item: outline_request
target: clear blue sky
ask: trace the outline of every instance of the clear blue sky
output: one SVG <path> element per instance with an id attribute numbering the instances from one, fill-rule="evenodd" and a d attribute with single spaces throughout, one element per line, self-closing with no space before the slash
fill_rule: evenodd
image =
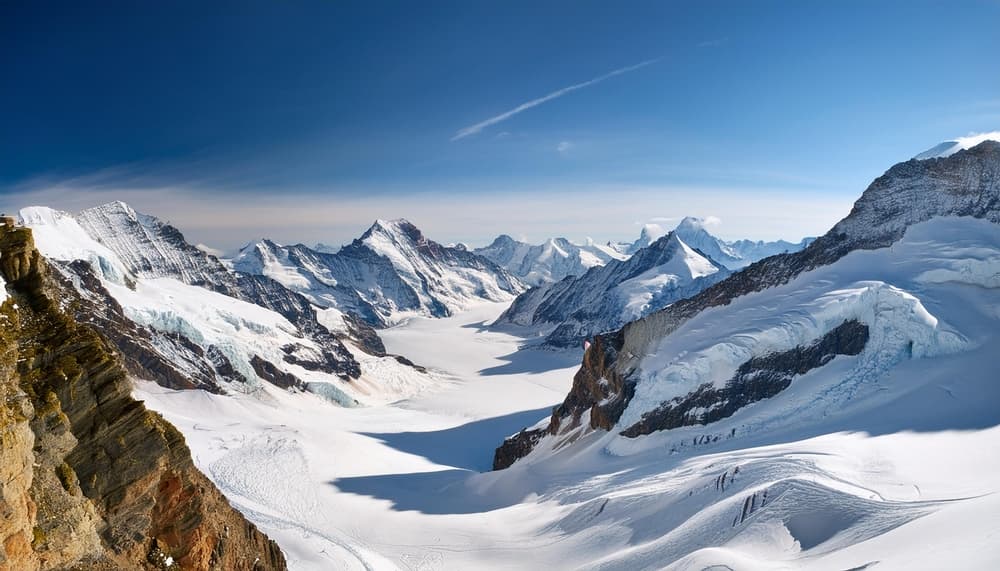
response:
<path id="1" fill-rule="evenodd" d="M 1000 1 L 704 1 L 674 2 L 511 1 L 399 2 L 297 1 L 54 2 L 27 0 L 0 3 L 0 205 L 10 210 L 35 201 L 70 210 L 117 197 L 170 219 L 195 238 L 227 248 L 266 233 L 280 240 L 341 242 L 362 231 L 374 217 L 407 216 L 439 240 L 484 241 L 500 230 L 538 240 L 550 234 L 625 239 L 643 219 L 698 214 L 722 217 L 719 233 L 763 238 L 821 232 L 847 210 L 869 181 L 888 167 L 948 138 L 1000 128 Z"/>

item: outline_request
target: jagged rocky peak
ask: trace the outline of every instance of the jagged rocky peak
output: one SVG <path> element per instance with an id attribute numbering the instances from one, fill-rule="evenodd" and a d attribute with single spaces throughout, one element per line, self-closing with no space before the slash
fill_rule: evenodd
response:
<path id="1" fill-rule="evenodd" d="M 967 344 L 925 309 L 918 298 L 896 286 L 909 282 L 919 289 L 928 287 L 929 276 L 943 271 L 958 281 L 980 284 L 974 272 L 949 269 L 980 267 L 974 257 L 998 237 L 993 224 L 1000 224 L 1000 142 L 988 140 L 936 160 L 911 160 L 896 164 L 869 185 L 846 218 L 802 250 L 767 257 L 699 292 L 596 338 L 587 353 L 563 404 L 556 408 L 546 428 L 523 432 L 504 443 L 497 451 L 495 466 L 501 468 L 530 452 L 546 435 L 568 438 L 567 432 L 579 429 L 615 430 L 630 437 L 692 424 L 723 422 L 748 404 L 777 396 L 798 376 L 820 369 L 838 355 L 858 358 L 856 369 L 831 376 L 839 390 L 824 392 L 824 402 L 839 395 L 848 400 L 867 380 L 906 358 L 965 350 Z M 857 251 L 873 258 L 857 267 L 844 258 Z M 965 247 L 966 232 L 977 236 L 988 245 Z M 911 228 L 918 233 L 910 243 L 903 239 L 898 253 L 892 251 Z M 945 220 L 941 217 L 979 218 L 985 221 Z M 818 272 L 810 279 L 795 279 L 809 271 Z M 790 304 L 795 308 L 787 315 L 779 313 Z M 927 254 L 930 247 L 938 247 L 936 256 Z M 804 310 L 811 316 L 805 321 L 799 312 Z M 932 246 L 938 236 L 946 242 Z"/>
<path id="2" fill-rule="evenodd" d="M 285 561 L 278 547 L 229 505 L 217 488 L 195 467 L 182 435 L 168 422 L 131 397 L 131 385 L 122 366 L 108 342 L 88 326 L 80 324 L 61 308 L 79 303 L 79 294 L 60 279 L 34 247 L 32 232 L 29 228 L 4 228 L 0 230 L 0 270 L 7 297 L 0 305 L 0 420 L 5 438 L 0 460 L 3 493 L 0 526 L 0 568 L 30 571 L 41 569 L 163 569 L 170 566 L 187 569 L 285 569 Z"/>

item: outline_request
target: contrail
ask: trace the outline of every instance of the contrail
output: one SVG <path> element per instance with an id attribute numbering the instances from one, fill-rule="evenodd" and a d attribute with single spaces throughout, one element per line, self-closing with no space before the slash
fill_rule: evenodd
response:
<path id="1" fill-rule="evenodd" d="M 633 71 L 658 62 L 660 58 L 642 61 L 637 64 L 621 68 L 581 83 L 575 84 L 558 90 L 543 96 L 521 104 L 510 110 L 470 126 L 460 129 L 450 140 L 455 141 L 478 133 L 487 127 L 504 121 L 517 114 L 572 92 L 604 81 L 613 77 Z"/>

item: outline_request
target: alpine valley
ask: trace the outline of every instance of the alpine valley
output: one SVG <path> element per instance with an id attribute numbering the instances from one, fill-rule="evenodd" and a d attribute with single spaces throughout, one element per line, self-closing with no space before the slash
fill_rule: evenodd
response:
<path id="1" fill-rule="evenodd" d="M 848 214 L 820 237 L 771 242 L 719 239 L 712 218 L 676 217 L 676 226 L 643 225 L 635 242 L 576 242 L 557 236 L 535 245 L 504 234 L 480 248 L 436 243 L 408 220 L 378 220 L 345 246 L 286 244 L 261 238 L 226 256 L 189 242 L 178 227 L 118 201 L 72 213 L 30 205 L 0 227 L 0 423 L 3 439 L 0 570 L 109 569 L 595 569 L 1000 569 L 1000 383 L 1000 141 L 950 141 L 891 167 L 863 191 Z"/>

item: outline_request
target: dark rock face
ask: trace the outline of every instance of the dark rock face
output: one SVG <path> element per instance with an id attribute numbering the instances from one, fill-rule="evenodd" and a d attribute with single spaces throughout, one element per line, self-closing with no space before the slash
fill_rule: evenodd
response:
<path id="1" fill-rule="evenodd" d="M 728 417 L 747 405 L 777 395 L 791 384 L 794 377 L 824 365 L 837 355 L 857 355 L 864 349 L 869 335 L 868 326 L 852 319 L 843 323 L 808 347 L 797 347 L 785 352 L 774 353 L 751 359 L 741 365 L 734 376 L 720 389 L 707 384 L 684 396 L 662 404 L 658 408 L 643 415 L 641 421 L 623 430 L 621 434 L 630 438 L 683 426 L 708 424 Z M 708 409 L 698 414 L 691 413 L 696 409 Z"/>
<path id="2" fill-rule="evenodd" d="M 523 430 L 517 434 L 506 439 L 501 446 L 496 449 L 493 462 L 493 470 L 501 470 L 510 466 L 517 460 L 527 455 L 534 447 L 542 437 L 546 434 L 545 430 L 537 429 L 539 430 Z"/>
<path id="3" fill-rule="evenodd" d="M 304 388 L 303 382 L 294 375 L 282 371 L 269 362 L 256 355 L 251 359 L 251 364 L 255 372 L 259 377 L 280 387 L 285 389 L 294 388 Z"/>
<path id="4" fill-rule="evenodd" d="M 30 229 L 0 230 L 0 266 L 11 298 L 0 307 L 4 322 L 0 332 L 0 388 L 6 397 L 0 404 L 5 461 L 21 458 L 15 471 L 4 465 L 3 491 L 4 519 L 0 522 L 3 556 L 0 566 L 25 570 L 57 568 L 102 569 L 158 569 L 169 556 L 183 569 L 286 569 L 279 548 L 234 510 L 209 480 L 195 468 L 182 435 L 169 423 L 130 397 L 131 387 L 125 371 L 107 341 L 92 329 L 73 320 L 60 306 L 81 302 L 75 289 L 50 275 L 48 266 L 33 248 Z"/>
<path id="5" fill-rule="evenodd" d="M 632 398 L 627 380 L 650 347 L 705 309 L 728 304 L 738 297 L 782 285 L 809 270 L 833 263 L 855 250 L 887 247 L 902 237 L 909 226 L 940 216 L 968 216 L 1000 223 L 1000 142 L 988 141 L 945 158 L 907 161 L 894 166 L 870 185 L 856 202 L 850 214 L 800 252 L 776 255 L 759 261 L 694 295 L 626 325 L 619 332 L 599 338 L 604 342 L 603 356 L 596 361 L 586 356 L 568 397 L 553 416 L 549 431 L 556 431 L 569 419 L 579 419 L 584 412 L 590 410 L 592 427 L 610 430 Z M 607 378 L 615 388 L 612 396 L 605 386 L 593 380 Z M 672 410 L 670 403 L 663 403 L 664 411 Z"/>
<path id="6" fill-rule="evenodd" d="M 596 337 L 584 356 L 583 364 L 574 377 L 574 383 L 564 402 L 554 409 L 548 432 L 555 435 L 565 428 L 574 428 L 579 424 L 582 414 L 586 411 L 590 411 L 590 427 L 610 430 L 624 410 L 624 405 L 631 396 L 632 385 L 610 365 L 614 363 L 621 346 L 621 336 L 609 334 Z M 598 406 L 592 400 L 594 395 L 601 395 L 597 402 L 605 404 Z M 563 426 L 568 419 L 569 425 Z"/>

